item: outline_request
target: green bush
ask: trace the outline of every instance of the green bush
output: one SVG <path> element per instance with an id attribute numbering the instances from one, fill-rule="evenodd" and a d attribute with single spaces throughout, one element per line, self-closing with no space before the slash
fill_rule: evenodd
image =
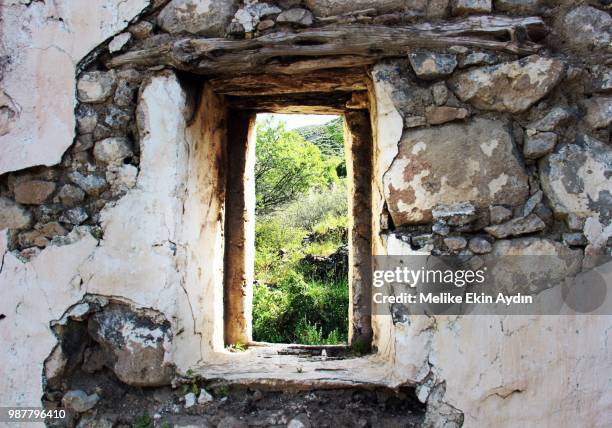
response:
<path id="1" fill-rule="evenodd" d="M 275 217 L 281 218 L 283 222 L 286 226 L 292 226 L 312 231 L 319 223 L 325 221 L 326 218 L 343 218 L 346 223 L 348 208 L 348 197 L 346 180 L 340 180 L 328 188 L 323 190 L 313 190 L 299 199 L 287 205 L 280 211 L 275 214 Z"/>

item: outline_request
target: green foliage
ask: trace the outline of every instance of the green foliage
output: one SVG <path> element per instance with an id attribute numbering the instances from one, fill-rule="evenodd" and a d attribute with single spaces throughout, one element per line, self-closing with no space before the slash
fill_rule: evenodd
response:
<path id="1" fill-rule="evenodd" d="M 197 380 L 192 380 L 191 382 L 182 384 L 180 387 L 179 392 L 180 390 L 181 395 L 185 395 L 189 393 L 193 393 L 197 396 L 199 395 L 200 391 L 199 384 L 198 386 Z"/>
<path id="2" fill-rule="evenodd" d="M 282 217 L 283 221 L 286 226 L 292 226 L 308 230 L 314 228 L 318 223 L 322 222 L 327 218 L 347 218 L 348 206 L 347 186 L 345 180 L 340 180 L 331 186 L 323 191 L 319 190 L 313 190 L 299 199 L 287 205 L 277 217 Z"/>
<path id="3" fill-rule="evenodd" d="M 221 398 L 228 397 L 230 393 L 230 389 L 228 385 L 218 385 L 220 386 L 216 386 L 213 390 L 214 396 L 217 398 Z"/>
<path id="4" fill-rule="evenodd" d="M 348 312 L 348 286 L 346 280 L 334 283 L 322 282 L 304 279 L 298 272 L 292 272 L 281 282 L 273 286 L 259 284 L 255 286 L 254 295 L 253 327 L 255 339 L 259 341 L 282 343 L 323 344 L 334 344 L 346 342 L 347 338 Z"/>
<path id="5" fill-rule="evenodd" d="M 336 162 L 323 157 L 318 147 L 307 141 L 298 133 L 286 130 L 283 122 L 276 124 L 269 119 L 257 125 L 256 155 L 257 161 L 255 166 L 256 212 L 263 215 L 273 212 L 282 206 L 297 199 L 301 195 L 313 188 L 323 188 L 337 180 L 336 167 Z"/>
<path id="6" fill-rule="evenodd" d="M 310 125 L 295 129 L 306 140 L 316 145 L 324 155 L 344 159 L 344 137 L 343 122 L 341 116 L 321 125 Z"/>
<path id="7" fill-rule="evenodd" d="M 240 342 L 237 342 L 237 343 L 227 346 L 227 350 L 231 352 L 244 352 L 248 349 L 248 345 L 245 344 Z"/>
<path id="8" fill-rule="evenodd" d="M 133 424 L 132 423 L 132 428 L 153 428 L 154 426 L 152 418 L 149 415 L 145 413 Z"/>

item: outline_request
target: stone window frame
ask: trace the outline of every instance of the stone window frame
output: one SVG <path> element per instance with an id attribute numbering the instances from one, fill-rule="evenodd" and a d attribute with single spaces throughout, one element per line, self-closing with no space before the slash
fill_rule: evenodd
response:
<path id="1" fill-rule="evenodd" d="M 255 160 L 255 117 L 260 113 L 335 114 L 343 117 L 349 194 L 349 322 L 348 345 L 364 354 L 374 348 L 371 304 L 372 210 L 373 156 L 374 138 L 370 102 L 370 81 L 365 70 L 346 70 L 330 71 L 327 77 L 325 71 L 318 73 L 318 85 L 304 85 L 306 92 L 284 94 L 282 86 L 277 93 L 243 96 L 226 96 L 229 106 L 227 140 L 228 171 L 226 185 L 225 213 L 224 284 L 224 342 L 226 346 L 237 343 L 260 345 L 252 340 L 252 291 L 254 275 L 254 229 L 255 221 L 254 180 L 252 176 Z M 354 82 L 357 75 L 362 83 L 349 85 L 348 90 L 329 90 L 338 79 Z M 222 92 L 228 82 L 222 82 L 220 90 L 212 81 L 211 90 Z M 268 77 L 264 76 L 258 83 L 251 82 L 252 87 L 259 87 L 267 82 Z M 301 85 L 300 79 L 293 79 L 291 86 L 299 89 Z"/>

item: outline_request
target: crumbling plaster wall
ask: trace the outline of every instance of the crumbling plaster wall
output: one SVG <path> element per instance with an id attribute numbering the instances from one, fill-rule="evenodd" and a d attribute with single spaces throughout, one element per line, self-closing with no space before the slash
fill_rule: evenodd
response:
<path id="1" fill-rule="evenodd" d="M 500 147 L 481 140 L 480 152 L 470 151 L 471 173 L 493 174 L 485 192 L 470 193 L 480 211 L 498 203 L 511 213 L 501 216 L 521 218 L 527 206 L 546 226 L 536 221 L 511 226 L 504 242 L 519 242 L 511 236 L 524 233 L 537 240 L 541 251 L 552 251 L 565 244 L 563 234 L 577 232 L 579 258 L 587 260 L 606 251 L 610 230 L 606 192 L 610 176 L 589 174 L 609 167 L 610 147 L 609 76 L 609 68 L 550 53 L 517 65 L 515 57 L 457 50 L 433 61 L 433 76 L 421 57 L 386 62 L 373 68 L 372 117 L 374 140 L 373 250 L 379 255 L 415 252 L 413 242 L 426 243 L 422 251 L 449 250 L 442 233 L 422 232 L 438 220 L 430 208 L 439 203 L 462 202 L 461 190 L 470 189 L 470 181 L 453 174 L 450 187 L 441 171 L 453 170 L 454 159 L 446 159 L 439 171 L 430 167 L 433 181 L 421 187 L 425 163 L 435 156 L 421 140 L 462 131 L 477 136 L 492 130 Z M 0 236 L 1 271 L 0 330 L 2 336 L 0 401 L 5 404 L 38 406 L 41 398 L 43 363 L 57 342 L 48 324 L 89 293 L 110 296 L 160 311 L 171 324 L 173 339 L 163 358 L 182 371 L 201 363 L 221 361 L 216 351 L 223 348 L 222 299 L 224 144 L 228 117 L 222 102 L 205 86 L 196 111 L 191 111 L 189 97 L 172 71 L 154 72 L 141 84 L 138 109 L 138 176 L 100 210 L 99 223 L 104 235 L 93 237 L 91 226 L 75 226 L 66 236 L 25 257 L 9 249 L 10 231 L 4 230 Z M 373 325 L 379 356 L 388 376 L 380 380 L 393 385 L 416 382 L 419 399 L 445 416 L 432 424 L 464 419 L 466 426 L 609 426 L 612 403 L 609 316 L 411 317 L 399 321 L 387 316 L 375 316 Z M 32 166 L 57 164 L 74 140 L 75 66 L 89 51 L 123 28 L 147 6 L 146 2 L 88 2 L 86 8 L 73 1 L 3 3 L 3 29 L 3 56 L 11 61 L 2 69 L 3 111 L 11 119 L 1 123 L 0 173 L 18 171 Z M 581 33 L 569 48 L 609 50 L 609 13 L 593 7 L 562 2 L 555 31 L 562 35 L 592 19 L 592 33 Z M 443 17 L 456 10 L 491 13 L 491 2 L 454 2 L 480 5 L 477 10 L 451 8 L 447 1 L 413 2 L 417 19 Z M 306 2 L 316 16 L 351 11 L 342 1 Z M 474 230 L 465 229 L 466 242 L 484 236 L 489 245 L 497 245 L 491 234 L 504 235 L 497 228 L 485 233 L 482 228 L 497 225 L 489 219 Z M 402 171 L 412 159 L 400 156 L 401 150 L 421 158 L 420 181 Z M 504 13 L 515 3 L 527 4 L 529 13 L 537 12 L 540 2 L 493 2 Z M 384 14 L 405 7 L 404 2 L 380 1 Z M 509 168 L 487 168 L 498 149 Z M 522 76 L 513 87 L 502 87 L 504 73 Z M 235 19 L 242 27 L 259 25 L 261 17 L 249 14 L 248 20 Z M 549 118 L 551 123 L 542 122 L 557 106 L 569 111 Z M 419 236 L 392 227 L 415 226 Z M 541 185 L 532 178 L 549 170 Z M 416 205 L 409 197 L 411 190 L 422 198 Z M 577 168 L 557 168 L 569 159 Z M 524 150 L 530 137 L 535 150 Z M 552 131 L 561 142 L 551 145 Z M 502 79 L 495 78 L 502 64 Z"/>
<path id="2" fill-rule="evenodd" d="M 150 4 L 149 0 L 122 1 L 118 0 L 89 0 L 86 6 L 80 2 L 68 1 L 34 1 L 4 0 L 1 4 L 0 18 L 2 22 L 2 50 L 0 64 L 0 76 L 1 80 L 0 105 L 3 109 L 0 121 L 0 144 L 3 148 L 0 160 L 0 174 L 37 165 L 53 165 L 59 162 L 64 152 L 72 143 L 74 137 L 75 78 L 77 64 L 98 45 L 124 28 Z M 48 109 L 41 106 L 53 106 Z"/>

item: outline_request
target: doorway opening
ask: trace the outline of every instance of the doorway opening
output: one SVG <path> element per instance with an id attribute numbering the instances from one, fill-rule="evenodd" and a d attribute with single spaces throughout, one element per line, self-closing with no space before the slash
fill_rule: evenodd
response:
<path id="1" fill-rule="evenodd" d="M 251 346 L 280 349 L 289 346 L 327 347 L 327 353 L 342 349 L 364 354 L 374 349 L 371 307 L 372 195 L 373 141 L 370 110 L 369 78 L 362 70 L 322 72 L 302 80 L 287 79 L 276 76 L 261 76 L 255 81 L 240 79 L 212 79 L 209 87 L 225 101 L 227 118 L 226 136 L 224 206 L 223 321 L 224 343 L 229 350 L 239 350 Z"/>
<path id="2" fill-rule="evenodd" d="M 254 342 L 291 343 L 307 345 L 342 345 L 348 342 L 349 289 L 348 284 L 348 195 L 344 139 L 343 117 L 336 115 L 258 114 L 256 122 L 255 164 L 254 168 L 256 213 L 253 301 L 253 338 Z"/>

